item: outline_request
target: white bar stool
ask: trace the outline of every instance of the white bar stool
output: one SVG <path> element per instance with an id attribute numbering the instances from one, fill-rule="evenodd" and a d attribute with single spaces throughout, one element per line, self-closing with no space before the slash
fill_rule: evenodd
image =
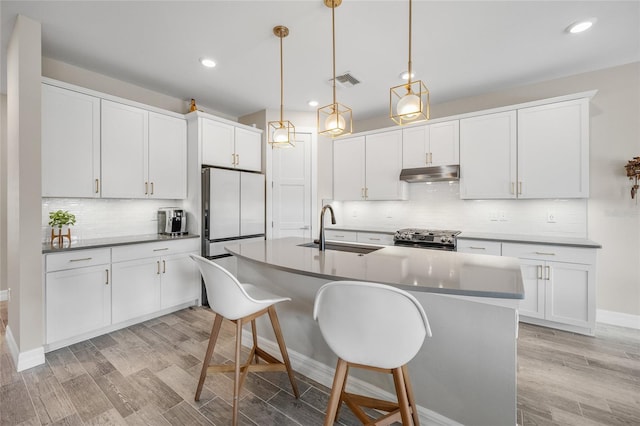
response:
<path id="1" fill-rule="evenodd" d="M 296 384 L 274 304 L 292 299 L 280 297 L 250 284 L 241 284 L 230 272 L 213 262 L 200 256 L 190 254 L 191 258 L 197 263 L 203 277 L 210 307 L 216 314 L 203 364 L 194 400 L 199 400 L 207 374 L 217 372 L 234 372 L 234 387 L 232 424 L 236 426 L 238 415 L 238 401 L 241 388 L 248 371 L 286 371 L 288 375 L 295 397 L 299 399 L 299 392 Z M 226 318 L 236 324 L 236 335 L 235 358 L 233 365 L 210 365 L 211 360 L 222 322 Z M 282 357 L 283 363 L 259 347 L 258 348 L 255 319 L 268 313 Z M 247 360 L 244 364 L 240 364 L 240 358 L 242 326 L 251 322 L 253 338 L 253 345 Z M 259 358 L 263 359 L 268 364 L 259 364 Z M 255 360 L 255 364 L 250 363 Z"/>
<path id="2" fill-rule="evenodd" d="M 313 315 L 327 344 L 338 357 L 337 365 L 326 415 L 324 425 L 331 426 L 338 417 L 340 404 L 344 401 L 364 425 L 387 425 L 401 420 L 403 425 L 419 425 L 419 418 L 406 365 L 418 352 L 427 336 L 431 336 L 431 329 L 426 315 L 420 303 L 409 293 L 391 286 L 369 282 L 335 281 L 323 285 L 316 294 Z M 365 369 L 392 374 L 398 399 L 397 403 L 345 392 L 349 367 Z M 377 419 L 370 418 L 361 407 L 373 408 L 389 413 Z"/>

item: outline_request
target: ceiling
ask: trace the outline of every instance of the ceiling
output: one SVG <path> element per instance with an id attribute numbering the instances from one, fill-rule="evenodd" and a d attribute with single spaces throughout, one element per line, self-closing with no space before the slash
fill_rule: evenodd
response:
<path id="1" fill-rule="evenodd" d="M 271 32 L 275 25 L 289 26 L 290 34 L 284 40 L 284 104 L 286 110 L 316 111 L 306 103 L 313 98 L 322 106 L 331 103 L 331 11 L 321 0 L 265 1 L 0 1 L 2 48 L 2 64 L 6 64 L 6 49 L 17 14 L 23 14 L 42 23 L 42 55 L 181 99 L 196 98 L 199 107 L 235 118 L 264 109 L 280 108 L 279 39 Z M 413 67 L 417 78 L 425 82 L 431 93 L 432 104 L 569 75 L 640 61 L 640 1 L 439 1 L 415 0 L 413 4 Z M 353 109 L 354 120 L 383 116 L 388 112 L 389 88 L 402 83 L 398 75 L 408 67 L 408 1 L 345 0 L 336 10 L 336 71 L 338 75 L 348 71 L 362 82 L 355 87 L 337 89 L 337 101 Z M 596 24 L 586 32 L 576 36 L 564 31 L 570 23 L 589 17 L 597 18 Z M 213 70 L 201 67 L 199 57 L 212 57 L 218 64 Z M 2 93 L 6 93 L 6 73 L 3 69 Z"/>

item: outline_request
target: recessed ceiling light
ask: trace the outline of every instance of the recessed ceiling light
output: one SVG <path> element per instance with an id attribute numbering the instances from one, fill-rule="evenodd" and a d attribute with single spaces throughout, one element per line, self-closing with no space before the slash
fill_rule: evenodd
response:
<path id="1" fill-rule="evenodd" d="M 201 58 L 200 61 L 201 64 L 206 67 L 211 68 L 215 67 L 216 65 L 215 61 L 209 58 Z"/>
<path id="2" fill-rule="evenodd" d="M 566 30 L 568 32 L 572 34 L 575 34 L 583 32 L 587 30 L 592 27 L 592 25 L 596 22 L 596 18 L 590 18 L 588 19 L 576 22 L 570 25 Z"/>
<path id="3" fill-rule="evenodd" d="M 403 71 L 403 72 L 399 74 L 400 79 L 404 80 L 408 80 L 408 75 L 409 75 L 408 71 Z M 415 73 L 411 73 L 411 78 L 413 78 L 415 77 Z"/>
<path id="4" fill-rule="evenodd" d="M 309 100 L 308 103 L 309 106 L 314 107 L 318 106 L 318 101 L 314 100 Z"/>

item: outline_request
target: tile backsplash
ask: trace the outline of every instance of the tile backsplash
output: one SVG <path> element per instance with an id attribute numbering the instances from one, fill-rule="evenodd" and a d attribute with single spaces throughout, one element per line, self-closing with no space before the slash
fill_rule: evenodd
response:
<path id="1" fill-rule="evenodd" d="M 394 230 L 407 227 L 462 230 L 467 232 L 500 233 L 587 238 L 587 199 L 501 200 L 459 200 L 459 183 L 439 182 L 430 184 L 409 183 L 409 201 L 332 201 L 337 217 L 338 225 Z"/>
<path id="2" fill-rule="evenodd" d="M 72 228 L 72 240 L 76 240 L 151 234 L 157 233 L 157 210 L 162 207 L 182 207 L 182 200 L 144 200 L 122 199 L 88 199 L 42 198 L 42 242 L 50 242 L 49 212 L 59 210 L 66 210 L 76 215 L 76 223 Z"/>

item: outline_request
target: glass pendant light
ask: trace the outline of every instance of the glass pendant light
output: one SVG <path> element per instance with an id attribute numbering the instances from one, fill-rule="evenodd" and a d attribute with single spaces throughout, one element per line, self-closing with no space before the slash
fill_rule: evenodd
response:
<path id="1" fill-rule="evenodd" d="M 285 26 L 280 25 L 273 28 L 273 33 L 280 38 L 280 121 L 272 121 L 268 123 L 268 142 L 273 147 L 295 147 L 295 126 L 289 121 L 285 121 L 283 118 L 283 38 L 289 35 L 289 29 Z"/>
<path id="2" fill-rule="evenodd" d="M 335 61 L 335 8 L 341 4 L 343 0 L 324 0 L 324 4 L 332 9 L 332 35 L 333 45 L 332 43 L 333 54 L 332 58 L 333 64 L 333 78 L 332 82 L 333 92 L 333 103 L 329 105 L 322 107 L 317 110 L 317 119 L 318 133 L 322 135 L 326 135 L 333 138 L 346 135 L 352 133 L 352 110 L 336 101 L 336 84 Z"/>
<path id="3" fill-rule="evenodd" d="M 430 106 L 429 91 L 421 80 L 411 81 L 413 76 L 411 55 L 412 41 L 412 0 L 409 0 L 409 55 L 407 75 L 407 83 L 390 88 L 389 116 L 396 124 L 400 125 L 427 120 L 430 118 Z"/>

